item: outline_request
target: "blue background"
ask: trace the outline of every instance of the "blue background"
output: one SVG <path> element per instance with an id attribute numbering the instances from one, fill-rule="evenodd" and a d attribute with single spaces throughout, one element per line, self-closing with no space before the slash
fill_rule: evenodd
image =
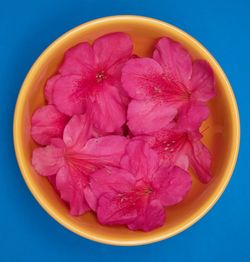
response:
<path id="1" fill-rule="evenodd" d="M 250 204 L 250 192 L 249 183 L 250 179 L 248 155 L 250 136 L 249 128 L 250 50 L 250 21 L 249 17 L 250 3 L 240 0 L 180 1 L 170 0 L 107 0 L 103 1 L 93 0 L 58 0 L 6 1 L 0 0 L 0 159 L 0 197 L 1 201 L 0 214 L 0 261 L 88 261 L 92 260 L 129 261 L 221 261 L 250 261 Z M 135 14 L 153 17 L 169 22 L 186 31 L 203 43 L 215 57 L 225 71 L 232 85 L 237 98 L 240 111 L 242 132 L 240 153 L 237 165 L 232 179 L 226 191 L 212 210 L 202 219 L 188 230 L 170 239 L 152 245 L 137 247 L 115 247 L 98 244 L 82 238 L 65 229 L 56 222 L 43 210 L 32 196 L 22 178 L 15 159 L 12 138 L 12 125 L 15 102 L 22 82 L 28 70 L 39 55 L 49 44 L 66 31 L 86 21 L 96 18 L 116 14 Z"/>

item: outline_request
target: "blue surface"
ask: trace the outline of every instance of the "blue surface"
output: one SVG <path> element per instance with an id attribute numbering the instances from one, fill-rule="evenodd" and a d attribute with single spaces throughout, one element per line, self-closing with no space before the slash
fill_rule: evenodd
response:
<path id="1" fill-rule="evenodd" d="M 0 120 L 1 125 L 0 134 L 0 166 L 1 170 L 0 191 L 1 206 L 0 217 L 0 261 L 88 261 L 92 260 L 127 261 L 214 261 L 250 261 L 249 237 L 250 233 L 250 194 L 249 183 L 250 179 L 248 155 L 250 136 L 249 128 L 250 74 L 250 21 L 249 17 L 250 5 L 249 1 L 216 0 L 204 1 L 196 0 L 183 1 L 155 0 L 148 1 L 130 0 L 108 0 L 104 1 L 92 0 L 59 0 L 5 1 L 1 0 L 0 5 Z M 22 82 L 28 70 L 39 55 L 49 44 L 66 31 L 86 21 L 96 18 L 115 14 L 136 14 L 154 17 L 166 21 L 179 27 L 186 31 L 203 43 L 219 62 L 230 80 L 237 98 L 240 111 L 242 131 L 240 155 L 233 177 L 227 189 L 214 208 L 201 220 L 189 229 L 177 236 L 165 241 L 147 246 L 135 247 L 113 247 L 92 242 L 75 235 L 58 224 L 43 210 L 32 196 L 22 178 L 15 159 L 12 138 L 12 124 L 15 101 Z"/>

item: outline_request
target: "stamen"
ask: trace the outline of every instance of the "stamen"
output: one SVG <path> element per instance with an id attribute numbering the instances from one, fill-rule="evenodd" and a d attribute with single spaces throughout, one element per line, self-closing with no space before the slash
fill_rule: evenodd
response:
<path id="1" fill-rule="evenodd" d="M 150 194 L 154 191 L 149 187 L 148 187 L 146 188 L 145 189 L 144 193 L 149 195 Z"/>
<path id="2" fill-rule="evenodd" d="M 162 93 L 162 91 L 160 87 L 159 86 L 155 86 L 154 89 L 155 93 L 159 93 L 158 94 Z"/>
<path id="3" fill-rule="evenodd" d="M 201 131 L 201 135 L 202 134 L 210 128 L 208 125 L 204 130 Z"/>
<path id="4" fill-rule="evenodd" d="M 96 81 L 99 83 L 106 79 L 107 77 L 105 74 L 105 72 L 103 70 L 99 72 L 96 74 Z"/>

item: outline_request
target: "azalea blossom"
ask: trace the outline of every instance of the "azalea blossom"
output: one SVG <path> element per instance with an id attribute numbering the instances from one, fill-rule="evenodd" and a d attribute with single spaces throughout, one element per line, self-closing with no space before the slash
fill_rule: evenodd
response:
<path id="1" fill-rule="evenodd" d="M 192 129 L 182 124 L 183 125 L 174 125 L 168 129 L 162 129 L 150 135 L 143 135 L 138 137 L 138 139 L 142 139 L 148 143 L 152 149 L 154 149 L 158 154 L 160 158 L 161 164 L 170 165 L 176 165 L 186 170 L 190 167 L 194 170 L 200 181 L 204 183 L 208 183 L 212 179 L 211 172 L 211 155 L 209 151 L 205 145 L 201 141 L 202 135 L 198 129 Z"/>
<path id="2" fill-rule="evenodd" d="M 64 129 L 63 139 L 52 139 L 51 144 L 45 147 L 36 148 L 33 152 L 32 161 L 33 166 L 40 175 L 47 176 L 52 176 L 56 175 L 56 187 L 60 194 L 62 199 L 69 203 L 70 207 L 70 213 L 73 215 L 80 215 L 89 210 L 90 208 L 85 199 L 84 189 L 88 186 L 90 175 L 99 168 L 102 168 L 109 165 L 114 166 L 118 165 L 121 157 L 124 152 L 127 141 L 126 137 L 113 135 L 97 138 L 91 138 L 91 133 L 86 115 L 80 115 L 78 116 L 73 116 Z M 53 178 L 51 180 L 53 184 Z"/>
<path id="3" fill-rule="evenodd" d="M 143 134 L 157 131 L 166 127 L 177 115 L 192 115 L 193 112 L 200 116 L 194 119 L 193 125 L 197 127 L 202 121 L 208 117 L 208 111 L 206 102 L 215 95 L 215 88 L 213 72 L 211 68 L 207 62 L 202 60 L 196 60 L 192 63 L 191 55 L 180 44 L 164 36 L 157 44 L 152 58 L 137 58 L 129 60 L 124 66 L 122 74 L 122 82 L 125 90 L 132 99 L 128 108 L 128 126 L 134 134 Z"/>
<path id="4" fill-rule="evenodd" d="M 59 69 L 58 74 L 47 83 L 45 91 L 45 95 L 49 103 L 55 104 L 59 111 L 67 115 L 71 116 L 75 114 L 81 114 L 85 113 L 92 123 L 93 127 L 105 132 L 113 132 L 119 129 L 126 122 L 126 107 L 127 99 L 124 98 L 124 91 L 121 87 L 121 69 L 125 62 L 131 57 L 133 46 L 129 36 L 124 33 L 113 33 L 101 37 L 94 41 L 93 46 L 86 42 L 81 43 L 70 49 L 65 54 L 63 62 Z"/>
<path id="5" fill-rule="evenodd" d="M 178 167 L 167 167 L 159 166 L 159 159 L 156 152 L 150 148 L 144 141 L 137 139 L 132 141 L 126 146 L 126 151 L 121 160 L 120 168 L 114 167 L 108 167 L 98 170 L 91 176 L 90 183 L 90 187 L 97 200 L 95 208 L 100 223 L 110 225 L 119 224 L 126 225 L 133 230 L 140 230 L 149 231 L 164 224 L 165 218 L 165 207 L 179 203 L 190 189 L 191 185 L 191 178 L 187 172 Z"/>
<path id="6" fill-rule="evenodd" d="M 62 113 L 57 110 L 55 106 L 51 105 L 46 105 L 36 110 L 32 116 L 31 125 L 31 135 L 34 140 L 38 143 L 42 145 L 46 145 L 50 144 L 51 139 L 56 138 L 61 138 L 63 133 L 63 131 L 66 125 L 69 120 L 69 117 Z"/>

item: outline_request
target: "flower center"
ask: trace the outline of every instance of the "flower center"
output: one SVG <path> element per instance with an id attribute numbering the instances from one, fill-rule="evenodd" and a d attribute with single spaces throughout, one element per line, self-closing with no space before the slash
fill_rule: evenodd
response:
<path id="1" fill-rule="evenodd" d="M 177 102 L 185 100 L 189 100 L 190 96 L 190 94 L 184 84 L 175 80 L 168 76 L 163 75 L 165 76 L 162 77 L 164 82 L 160 81 L 155 81 L 155 84 L 151 90 L 153 97 L 157 98 L 158 99 L 164 100 L 167 102 Z"/>
<path id="2" fill-rule="evenodd" d="M 133 206 L 137 203 L 141 201 L 145 201 L 145 200 L 149 199 L 153 192 L 153 190 L 151 186 L 150 185 L 143 182 L 143 184 L 138 186 L 132 191 L 128 193 L 118 193 L 117 198 L 119 204 L 124 204 L 125 202 L 131 206 Z"/>
<path id="3" fill-rule="evenodd" d="M 176 141 L 174 140 L 170 141 L 164 141 L 162 144 L 164 148 L 165 153 L 166 152 L 170 152 L 170 153 L 174 152 L 176 148 L 175 147 Z"/>
<path id="4" fill-rule="evenodd" d="M 135 190 L 135 192 L 134 192 L 137 198 L 146 198 L 151 197 L 149 196 L 153 193 L 153 189 L 149 183 L 146 183 L 144 181 L 142 185 L 138 185 Z"/>
<path id="5" fill-rule="evenodd" d="M 156 140 L 153 146 L 157 151 L 159 155 L 163 158 L 165 158 L 169 157 L 169 154 L 173 154 L 181 150 L 184 144 L 186 143 L 187 135 L 186 133 L 179 133 L 167 131 L 160 133 L 156 136 Z"/>
<path id="6" fill-rule="evenodd" d="M 104 81 L 107 77 L 104 71 L 103 70 L 96 73 L 96 79 L 97 83 L 100 83 Z"/>
<path id="7" fill-rule="evenodd" d="M 146 187 L 144 189 L 144 195 L 147 195 L 148 196 L 152 194 L 153 190 L 150 186 Z"/>

